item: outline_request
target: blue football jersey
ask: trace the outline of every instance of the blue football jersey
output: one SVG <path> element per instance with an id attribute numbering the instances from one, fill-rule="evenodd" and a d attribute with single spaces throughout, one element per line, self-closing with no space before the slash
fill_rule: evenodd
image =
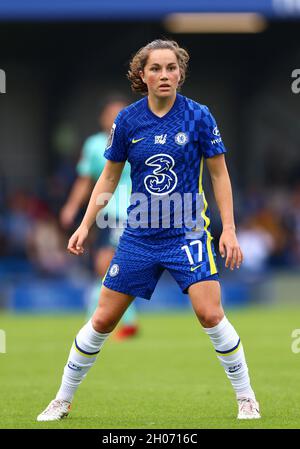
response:
<path id="1" fill-rule="evenodd" d="M 132 193 L 131 191 L 130 205 L 127 210 L 128 218 L 124 234 L 140 236 L 164 237 L 180 235 L 184 233 L 195 231 L 200 225 L 209 234 L 209 212 L 202 186 L 203 160 L 226 152 L 215 120 L 207 106 L 198 103 L 184 96 L 177 94 L 174 104 L 170 111 L 162 117 L 158 117 L 149 109 L 147 96 L 123 109 L 118 115 L 113 126 L 111 136 L 104 155 L 109 160 L 120 162 L 128 161 L 131 167 Z"/>

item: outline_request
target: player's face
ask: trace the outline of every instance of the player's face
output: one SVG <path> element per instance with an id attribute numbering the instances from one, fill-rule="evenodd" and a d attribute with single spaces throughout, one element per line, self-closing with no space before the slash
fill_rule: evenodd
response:
<path id="1" fill-rule="evenodd" d="M 175 96 L 180 78 L 180 70 L 176 54 L 172 50 L 166 49 L 160 49 L 156 50 L 152 50 L 149 55 L 143 73 L 141 70 L 140 74 L 143 81 L 147 86 L 149 95 L 153 95 L 160 98 L 171 97 Z"/>

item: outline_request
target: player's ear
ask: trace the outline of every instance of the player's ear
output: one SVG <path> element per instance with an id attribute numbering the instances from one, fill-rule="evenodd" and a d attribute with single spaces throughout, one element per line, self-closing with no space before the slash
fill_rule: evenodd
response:
<path id="1" fill-rule="evenodd" d="M 140 69 L 139 74 L 143 82 L 144 84 L 145 82 L 144 74 L 142 70 L 141 71 Z"/>

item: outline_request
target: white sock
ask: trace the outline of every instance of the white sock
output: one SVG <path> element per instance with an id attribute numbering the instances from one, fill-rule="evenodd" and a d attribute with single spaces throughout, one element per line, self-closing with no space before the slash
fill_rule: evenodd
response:
<path id="1" fill-rule="evenodd" d="M 96 331 L 95 332 L 90 319 L 76 336 L 74 343 L 71 349 L 67 363 L 64 369 L 64 373 L 62 377 L 62 382 L 59 390 L 56 396 L 56 399 L 64 400 L 70 402 L 72 402 L 73 397 L 77 389 L 89 370 L 95 362 L 98 354 L 109 333 L 103 334 Z"/>
<path id="2" fill-rule="evenodd" d="M 242 344 L 238 335 L 233 327 L 226 317 L 224 317 L 219 324 L 211 328 L 204 328 L 204 330 L 209 336 L 216 351 L 218 357 L 225 370 L 226 373 L 236 393 L 237 399 L 242 398 L 251 398 L 255 400 L 255 395 L 251 387 L 249 378 L 247 365 Z"/>

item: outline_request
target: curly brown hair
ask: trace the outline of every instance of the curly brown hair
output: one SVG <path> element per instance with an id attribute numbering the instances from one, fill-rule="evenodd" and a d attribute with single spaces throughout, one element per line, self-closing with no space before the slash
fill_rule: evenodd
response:
<path id="1" fill-rule="evenodd" d="M 140 93 L 144 95 L 148 94 L 148 89 L 146 84 L 142 80 L 140 75 L 140 71 L 144 71 L 144 68 L 147 63 L 149 55 L 152 50 L 161 49 L 167 49 L 172 50 L 175 54 L 177 58 L 181 75 L 180 80 L 178 86 L 178 91 L 185 81 L 188 64 L 190 58 L 188 52 L 184 49 L 180 47 L 176 41 L 168 40 L 158 39 L 149 43 L 145 46 L 139 49 L 136 53 L 132 58 L 130 62 L 127 77 L 131 83 L 131 87 L 132 91 Z"/>

